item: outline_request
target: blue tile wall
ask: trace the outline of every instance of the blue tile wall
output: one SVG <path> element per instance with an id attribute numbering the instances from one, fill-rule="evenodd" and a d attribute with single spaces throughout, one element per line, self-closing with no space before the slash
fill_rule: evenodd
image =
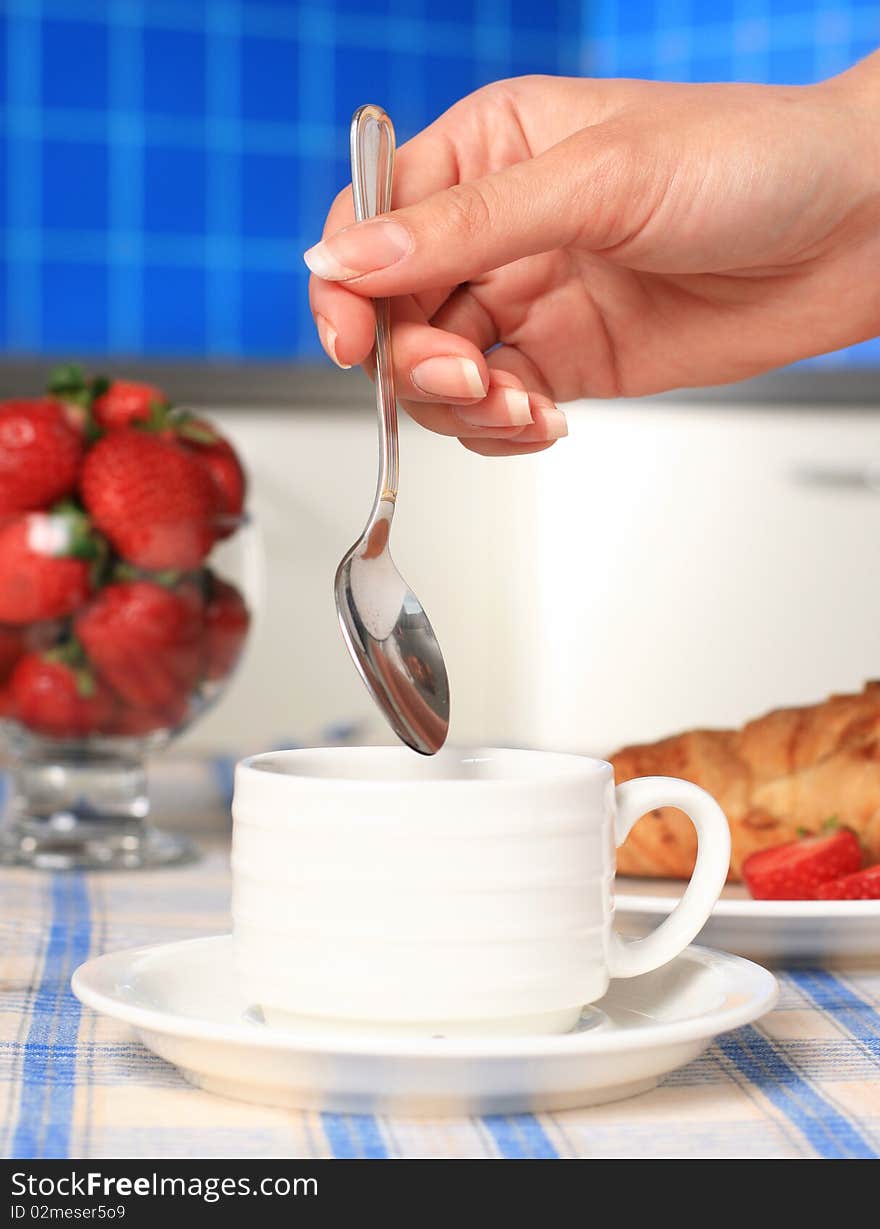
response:
<path id="1" fill-rule="evenodd" d="M 861 0 L 597 0 L 584 0 L 585 32 L 581 69 L 596 75 L 691 81 L 747 80 L 783 84 L 805 84 L 833 75 L 880 47 L 880 3 Z M 880 342 L 874 341 L 821 357 L 802 365 L 830 367 L 880 364 Z"/>
<path id="2" fill-rule="evenodd" d="M 183 357 L 308 358 L 319 354 L 307 308 L 302 251 L 318 234 L 328 200 L 347 180 L 347 129 L 355 105 L 373 99 L 389 107 L 403 141 L 464 94 L 491 80 L 520 73 L 582 73 L 699 80 L 742 79 L 802 82 L 837 71 L 880 44 L 880 5 L 853 0 L 540 0 L 276 0 L 5 0 L 0 9 L 0 350 L 13 354 L 140 354 Z M 820 362 L 880 362 L 880 349 L 872 343 Z"/>

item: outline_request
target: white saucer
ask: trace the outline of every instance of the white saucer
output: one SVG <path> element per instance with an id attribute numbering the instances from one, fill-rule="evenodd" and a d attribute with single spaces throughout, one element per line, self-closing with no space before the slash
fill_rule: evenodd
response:
<path id="1" fill-rule="evenodd" d="M 880 960 L 880 901 L 755 901 L 743 885 L 727 885 L 699 937 L 699 942 L 772 964 L 838 961 L 874 963 Z M 615 924 L 624 934 L 641 936 L 657 925 L 672 909 L 686 887 L 683 881 L 620 877 L 615 882 Z"/>
<path id="2" fill-rule="evenodd" d="M 568 1034 L 513 1038 L 403 1039 L 335 1035 L 322 1037 L 269 1028 L 238 994 L 232 978 L 231 937 L 220 936 L 114 953 L 87 962 L 73 974 L 73 991 L 84 1004 L 132 1026 L 147 1047 L 179 1068 L 188 1080 L 208 1091 L 253 1102 L 322 1111 L 439 1115 L 468 1115 L 572 1108 L 622 1098 L 651 1089 L 663 1075 L 695 1059 L 716 1036 L 758 1018 L 774 1005 L 778 991 L 773 974 L 742 959 L 693 946 L 663 969 L 635 979 L 616 981 L 601 1003 L 586 1011 L 580 1028 Z"/>

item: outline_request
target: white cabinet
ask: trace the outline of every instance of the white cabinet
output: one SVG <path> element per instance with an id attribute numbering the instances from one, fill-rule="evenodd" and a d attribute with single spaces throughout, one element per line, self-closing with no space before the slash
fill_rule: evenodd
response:
<path id="1" fill-rule="evenodd" d="M 796 474 L 815 465 L 849 471 L 880 462 L 880 415 L 869 411 L 604 401 L 570 408 L 571 436 L 546 454 L 514 461 L 487 460 L 404 424 L 401 495 L 392 545 L 402 571 L 424 602 L 447 654 L 453 698 L 453 738 L 599 750 L 698 724 L 736 723 L 773 705 L 808 701 L 880 674 L 880 493 L 804 485 Z M 375 467 L 375 428 L 370 410 L 361 413 L 235 411 L 219 415 L 249 461 L 267 549 L 267 603 L 244 668 L 221 706 L 189 736 L 198 745 L 254 748 L 285 740 L 313 738 L 331 720 L 363 719 L 366 738 L 387 740 L 341 644 L 332 603 L 332 578 L 338 560 L 357 534 L 371 504 Z"/>
<path id="2" fill-rule="evenodd" d="M 557 457 L 539 462 L 534 504 L 536 572 L 529 635 L 544 646 L 542 667 L 533 673 L 529 727 L 541 745 L 609 749 L 625 741 L 652 738 L 690 726 L 737 723 L 774 706 L 815 700 L 834 690 L 857 689 L 880 668 L 880 492 L 805 485 L 797 476 L 806 468 L 853 470 L 880 460 L 880 415 L 864 411 L 632 403 L 593 405 L 573 414 L 573 433 Z"/>

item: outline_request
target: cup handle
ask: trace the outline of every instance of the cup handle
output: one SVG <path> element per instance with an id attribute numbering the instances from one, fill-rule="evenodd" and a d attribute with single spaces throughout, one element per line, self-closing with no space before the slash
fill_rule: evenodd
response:
<path id="1" fill-rule="evenodd" d="M 652 810 L 664 806 L 678 807 L 689 817 L 697 833 L 698 849 L 694 870 L 683 896 L 671 913 L 652 933 L 642 939 L 627 939 L 612 930 L 608 958 L 610 976 L 623 978 L 637 976 L 662 966 L 679 954 L 697 935 L 708 918 L 725 882 L 730 860 L 730 833 L 726 817 L 717 802 L 702 788 L 681 779 L 658 776 L 639 778 L 616 787 L 617 814 L 614 829 L 616 848 L 621 845 L 638 819 Z"/>

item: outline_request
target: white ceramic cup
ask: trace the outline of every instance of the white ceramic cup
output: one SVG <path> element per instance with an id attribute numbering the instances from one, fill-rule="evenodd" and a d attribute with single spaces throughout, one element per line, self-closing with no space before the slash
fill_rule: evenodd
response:
<path id="1" fill-rule="evenodd" d="M 602 997 L 612 977 L 633 977 L 667 963 L 691 942 L 706 921 L 725 881 L 730 847 L 728 824 L 718 804 L 698 786 L 675 778 L 646 777 L 615 787 L 611 765 L 574 755 L 518 750 L 444 750 L 434 757 L 420 757 L 406 748 L 374 747 L 283 751 L 247 758 L 236 769 L 233 809 L 233 924 L 236 967 L 245 994 L 271 1025 L 426 1035 L 513 1034 L 568 1031 L 577 1023 L 583 1007 Z M 680 903 L 655 931 L 641 940 L 624 939 L 612 929 L 615 850 L 640 816 L 663 805 L 680 807 L 695 825 L 699 846 L 695 870 Z"/>

